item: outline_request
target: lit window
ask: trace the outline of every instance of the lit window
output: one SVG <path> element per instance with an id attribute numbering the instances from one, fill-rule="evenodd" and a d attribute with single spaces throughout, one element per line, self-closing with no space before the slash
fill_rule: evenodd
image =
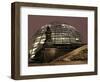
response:
<path id="1" fill-rule="evenodd" d="M 36 49 L 31 49 L 30 52 L 31 55 L 34 54 Z"/>
<path id="2" fill-rule="evenodd" d="M 44 44 L 44 41 L 40 41 L 40 44 Z"/>
<path id="3" fill-rule="evenodd" d="M 31 58 L 34 58 L 35 56 L 36 55 L 31 55 Z"/>
<path id="4" fill-rule="evenodd" d="M 33 50 L 31 48 L 29 52 L 31 54 Z"/>
<path id="5" fill-rule="evenodd" d="M 42 38 L 46 38 L 46 35 L 44 34 L 43 33 Z"/>
<path id="6" fill-rule="evenodd" d="M 79 40 L 79 38 L 76 38 L 76 40 Z"/>
<path id="7" fill-rule="evenodd" d="M 33 48 L 32 50 L 33 52 L 38 48 Z"/>
<path id="8" fill-rule="evenodd" d="M 37 39 L 40 39 L 41 37 L 42 36 L 38 36 Z"/>
<path id="9" fill-rule="evenodd" d="M 39 43 L 40 42 L 35 42 L 33 45 L 33 47 L 37 47 Z"/>
<path id="10" fill-rule="evenodd" d="M 40 44 L 44 44 L 45 40 L 46 39 L 41 39 Z"/>
<path id="11" fill-rule="evenodd" d="M 39 45 L 37 44 L 33 44 L 33 47 L 37 47 Z"/>

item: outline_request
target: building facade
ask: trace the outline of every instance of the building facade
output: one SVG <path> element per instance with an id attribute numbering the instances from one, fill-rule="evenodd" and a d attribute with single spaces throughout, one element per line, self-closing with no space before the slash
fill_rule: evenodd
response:
<path id="1" fill-rule="evenodd" d="M 69 51 L 71 51 L 71 50 L 81 46 L 82 43 L 80 38 L 80 34 L 76 28 L 70 25 L 68 25 L 64 23 L 52 22 L 54 23 L 47 24 L 41 27 L 35 34 L 33 38 L 32 48 L 30 49 L 29 50 L 29 62 L 38 63 L 46 63 L 51 61 Z M 61 52 L 59 53 L 56 52 Z"/>

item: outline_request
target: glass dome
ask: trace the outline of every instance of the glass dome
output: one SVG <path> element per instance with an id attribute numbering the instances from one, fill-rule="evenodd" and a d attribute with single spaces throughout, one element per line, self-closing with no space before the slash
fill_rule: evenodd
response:
<path id="1" fill-rule="evenodd" d="M 47 46 L 51 45 L 55 45 L 54 44 L 58 45 L 62 45 L 66 44 L 64 45 L 71 44 L 80 44 L 81 43 L 80 36 L 80 35 L 76 28 L 70 25 L 68 25 L 64 23 L 52 22 L 54 23 L 50 23 L 43 26 L 37 31 L 37 34 L 36 32 L 33 38 L 33 40 L 32 49 L 29 50 L 30 58 L 34 58 L 34 57 L 37 51 L 38 52 L 44 45 L 49 45 Z"/>

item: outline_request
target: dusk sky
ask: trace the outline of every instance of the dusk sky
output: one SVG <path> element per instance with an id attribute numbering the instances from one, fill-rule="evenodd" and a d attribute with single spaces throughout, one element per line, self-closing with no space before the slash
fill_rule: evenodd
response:
<path id="1" fill-rule="evenodd" d="M 32 42 L 32 37 L 37 30 L 43 26 L 50 23 L 54 21 L 57 21 L 62 23 L 66 23 L 66 24 L 74 26 L 80 33 L 82 42 L 85 43 L 87 43 L 87 39 L 88 37 L 87 36 L 88 32 L 87 28 L 89 27 L 87 27 L 88 19 L 85 17 L 69 17 L 65 16 L 67 17 L 61 16 L 47 16 L 33 15 L 28 15 L 28 41 L 29 49 L 32 45 L 31 46 Z"/>

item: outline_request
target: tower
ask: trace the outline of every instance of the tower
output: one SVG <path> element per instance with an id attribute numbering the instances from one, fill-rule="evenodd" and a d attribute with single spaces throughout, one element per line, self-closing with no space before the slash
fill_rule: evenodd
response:
<path id="1" fill-rule="evenodd" d="M 51 34 L 51 30 L 49 26 L 47 26 L 45 34 L 46 36 L 45 44 L 47 45 L 51 45 L 52 43 Z"/>

